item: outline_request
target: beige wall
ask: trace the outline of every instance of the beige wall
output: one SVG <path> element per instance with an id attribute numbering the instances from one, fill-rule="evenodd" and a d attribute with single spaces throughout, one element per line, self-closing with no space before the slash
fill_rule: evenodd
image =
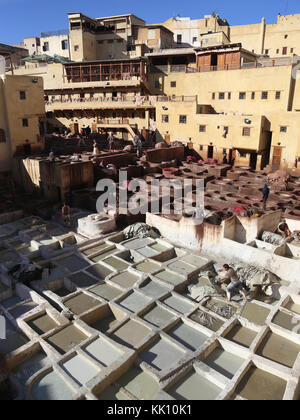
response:
<path id="1" fill-rule="evenodd" d="M 243 47 L 251 51 L 254 50 L 255 53 L 266 53 L 266 49 L 271 57 L 283 56 L 283 47 L 287 47 L 287 55 L 300 54 L 300 14 L 295 15 L 278 16 L 277 22 L 274 24 L 267 24 L 266 26 L 263 20 L 262 23 L 250 25 L 232 26 L 230 28 L 230 36 L 231 42 L 242 42 Z M 293 53 L 291 50 L 293 47 Z"/>
<path id="2" fill-rule="evenodd" d="M 38 139 L 39 133 L 39 117 L 44 117 L 45 113 L 44 95 L 43 88 L 43 81 L 41 78 L 37 78 L 37 83 L 32 83 L 32 77 L 22 76 L 6 76 L 4 83 L 5 92 L 11 142 L 11 150 L 12 154 L 15 153 L 17 146 L 22 146 L 27 138 L 34 149 L 43 149 L 43 138 L 39 143 Z M 21 101 L 20 97 L 20 91 L 26 91 L 26 99 Z M 22 120 L 24 119 L 28 119 L 28 127 L 23 127 Z"/>
<path id="3" fill-rule="evenodd" d="M 0 142 L 0 172 L 5 171 L 10 169 L 11 160 L 10 147 L 10 139 L 8 122 L 7 118 L 6 105 L 6 101 L 4 84 L 4 80 L 0 77 L 0 129 L 4 130 L 6 141 L 4 142 Z"/>
<path id="4" fill-rule="evenodd" d="M 199 104 L 211 104 L 218 113 L 225 112 L 262 114 L 279 110 L 286 111 L 288 108 L 291 83 L 292 66 L 279 66 L 277 67 L 271 67 L 212 72 L 190 73 L 151 73 L 149 83 L 151 92 L 168 96 L 175 95 L 197 95 Z M 264 101 L 261 97 L 263 91 L 268 91 L 268 99 Z M 246 92 L 246 100 L 240 100 L 239 97 L 240 92 Z M 155 83 L 157 79 L 161 85 L 161 89 L 155 89 Z M 219 93 L 225 93 L 225 99 L 219 101 Z M 280 100 L 275 99 L 275 95 L 277 91 L 281 92 Z M 252 92 L 255 92 L 255 100 L 250 99 Z M 171 87 L 171 82 L 176 82 L 176 87 Z M 231 92 L 231 99 L 228 99 L 228 92 Z M 212 99 L 212 93 L 215 93 L 215 100 Z"/>

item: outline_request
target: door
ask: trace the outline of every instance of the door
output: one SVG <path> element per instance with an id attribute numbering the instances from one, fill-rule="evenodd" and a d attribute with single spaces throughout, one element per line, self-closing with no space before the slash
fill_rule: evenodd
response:
<path id="1" fill-rule="evenodd" d="M 208 146 L 208 150 L 207 157 L 209 159 L 213 158 L 214 151 L 214 147 L 212 146 Z"/>
<path id="2" fill-rule="evenodd" d="M 276 168 L 279 168 L 281 163 L 282 149 L 281 147 L 274 147 L 273 156 L 272 166 Z"/>

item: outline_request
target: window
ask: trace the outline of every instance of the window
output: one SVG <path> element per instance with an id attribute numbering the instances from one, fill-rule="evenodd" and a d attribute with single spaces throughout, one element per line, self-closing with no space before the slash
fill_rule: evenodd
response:
<path id="1" fill-rule="evenodd" d="M 251 99 L 254 100 L 255 98 L 255 92 L 252 92 L 251 95 Z"/>
<path id="2" fill-rule="evenodd" d="M 192 42 L 195 43 L 197 42 L 197 37 L 193 37 L 193 38 Z"/>
<path id="3" fill-rule="evenodd" d="M 99 44 L 103 44 L 103 40 L 98 40 L 97 43 Z"/>
<path id="4" fill-rule="evenodd" d="M 199 127 L 199 131 L 202 132 L 206 132 L 206 125 L 200 125 Z"/>
<path id="5" fill-rule="evenodd" d="M 228 100 L 231 100 L 231 92 L 228 92 Z"/>
<path id="6" fill-rule="evenodd" d="M 224 131 L 227 135 L 229 131 L 229 127 L 228 126 L 224 126 Z"/>
<path id="7" fill-rule="evenodd" d="M 154 30 L 150 30 L 149 28 L 148 33 L 148 40 L 155 40 L 156 38 L 156 31 Z"/>
<path id="8" fill-rule="evenodd" d="M 276 54 L 279 54 L 279 51 L 281 50 L 277 49 L 276 50 Z"/>
<path id="9" fill-rule="evenodd" d="M 179 34 L 177 36 L 177 44 L 181 44 L 182 42 L 182 36 L 183 35 Z"/>
<path id="10" fill-rule="evenodd" d="M 0 129 L 0 143 L 5 143 L 6 141 L 5 131 L 2 129 Z"/>
<path id="11" fill-rule="evenodd" d="M 28 127 L 28 119 L 22 119 L 22 123 L 23 127 Z"/>
<path id="12" fill-rule="evenodd" d="M 279 91 L 277 91 L 275 95 L 275 99 L 279 100 L 281 97 L 281 92 Z"/>
<path id="13" fill-rule="evenodd" d="M 84 93 L 80 93 L 80 98 L 82 98 L 82 100 L 85 96 L 85 94 Z"/>
<path id="14" fill-rule="evenodd" d="M 155 88 L 159 89 L 160 87 L 160 83 L 157 79 L 155 82 Z"/>
<path id="15" fill-rule="evenodd" d="M 176 86 L 176 81 L 171 81 L 170 86 L 173 88 L 177 87 Z"/>
<path id="16" fill-rule="evenodd" d="M 79 51 L 79 45 L 75 45 L 74 47 L 74 51 Z"/>
<path id="17" fill-rule="evenodd" d="M 283 47 L 282 51 L 282 55 L 287 55 L 287 47 Z"/>
<path id="18" fill-rule="evenodd" d="M 122 29 L 118 29 L 117 28 L 116 33 L 125 33 L 125 28 L 120 28 Z"/>
<path id="19" fill-rule="evenodd" d="M 212 93 L 212 100 L 215 100 L 215 93 Z"/>
<path id="20" fill-rule="evenodd" d="M 224 100 L 225 98 L 225 93 L 224 92 L 220 92 L 219 95 L 219 100 Z"/>
<path id="21" fill-rule="evenodd" d="M 265 52 L 266 55 L 270 54 L 269 53 L 269 49 L 266 49 Z"/>
<path id="22" fill-rule="evenodd" d="M 109 39 L 107 42 L 110 44 L 114 42 L 114 40 L 113 39 Z"/>
<path id="23" fill-rule="evenodd" d="M 26 100 L 26 92 L 24 91 L 20 91 L 20 100 Z"/>
<path id="24" fill-rule="evenodd" d="M 168 123 L 169 121 L 169 116 L 167 115 L 162 115 L 162 123 Z"/>
<path id="25" fill-rule="evenodd" d="M 280 129 L 281 134 L 282 133 L 286 133 L 287 131 L 287 126 L 281 126 Z"/>
<path id="26" fill-rule="evenodd" d="M 200 145 L 200 151 L 203 151 L 203 147 L 204 146 Z"/>
<path id="27" fill-rule="evenodd" d="M 43 51 L 49 51 L 49 42 L 44 42 L 43 49 Z"/>
<path id="28" fill-rule="evenodd" d="M 268 92 L 264 91 L 263 91 L 261 96 L 262 100 L 264 100 L 268 99 Z"/>
<path id="29" fill-rule="evenodd" d="M 239 95 L 239 99 L 242 100 L 246 99 L 246 92 L 240 92 Z"/>
<path id="30" fill-rule="evenodd" d="M 287 39 L 288 37 L 287 33 L 285 36 L 284 34 L 284 38 Z"/>
<path id="31" fill-rule="evenodd" d="M 242 135 L 245 136 L 250 136 L 250 129 L 251 131 L 250 127 L 243 127 L 243 130 Z"/>
<path id="32" fill-rule="evenodd" d="M 68 41 L 66 40 L 64 40 L 61 42 L 62 46 L 62 50 L 67 50 L 68 48 Z"/>
<path id="33" fill-rule="evenodd" d="M 294 52 L 294 48 L 291 48 L 290 51 L 290 53 L 293 53 Z"/>
<path id="34" fill-rule="evenodd" d="M 187 120 L 187 119 L 186 115 L 180 115 L 179 118 L 179 123 L 182 124 L 186 124 Z"/>

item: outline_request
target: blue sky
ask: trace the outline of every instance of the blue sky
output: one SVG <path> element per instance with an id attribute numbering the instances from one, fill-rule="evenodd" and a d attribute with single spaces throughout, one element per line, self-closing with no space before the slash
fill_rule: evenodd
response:
<path id="1" fill-rule="evenodd" d="M 132 13 L 144 19 L 148 23 L 160 23 L 177 14 L 183 17 L 199 18 L 215 10 L 221 17 L 225 17 L 231 25 L 257 23 L 264 15 L 268 23 L 275 23 L 278 13 L 286 14 L 300 13 L 300 7 L 299 0 L 254 0 L 247 2 L 240 0 L 211 0 L 207 2 L 199 0 L 186 1 L 178 0 L 152 0 L 148 2 L 139 0 L 116 0 L 112 1 L 90 0 L 83 1 L 75 0 L 0 0 L 0 43 L 13 44 L 20 43 L 26 36 L 39 36 L 40 32 L 68 28 L 67 12 L 81 12 L 91 17 L 99 17 L 127 13 Z"/>

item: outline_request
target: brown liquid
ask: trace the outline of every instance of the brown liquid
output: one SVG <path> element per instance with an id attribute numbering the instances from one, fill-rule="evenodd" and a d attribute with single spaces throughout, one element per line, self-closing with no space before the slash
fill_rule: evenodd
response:
<path id="1" fill-rule="evenodd" d="M 235 393 L 248 400 L 282 400 L 285 390 L 286 386 L 286 382 L 282 379 L 274 375 L 268 373 L 262 370 L 255 367 L 251 367 L 247 373 L 243 378 L 237 388 Z"/>
<path id="2" fill-rule="evenodd" d="M 232 329 L 225 337 L 225 338 L 229 340 L 245 347 L 250 347 L 257 334 L 257 333 L 240 325 L 235 325 Z"/>
<path id="3" fill-rule="evenodd" d="M 292 368 L 294 364 L 300 350 L 300 346 L 276 334 L 269 332 L 266 336 L 257 350 L 257 354 L 273 361 L 279 363 L 288 367 Z"/>

